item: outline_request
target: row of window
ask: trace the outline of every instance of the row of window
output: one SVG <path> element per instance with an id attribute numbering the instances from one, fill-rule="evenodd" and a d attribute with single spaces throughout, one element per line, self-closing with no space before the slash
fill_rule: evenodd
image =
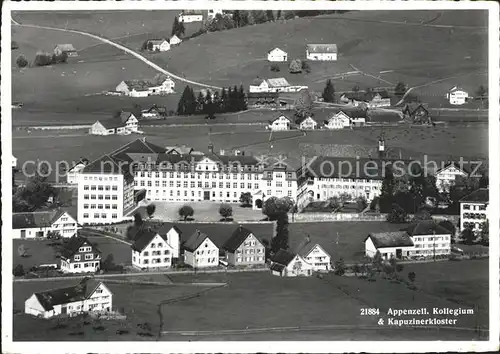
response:
<path id="1" fill-rule="evenodd" d="M 95 257 L 94 256 L 91 252 L 90 254 L 85 254 L 84 256 L 84 260 L 91 260 Z M 81 260 L 81 256 L 79 255 L 75 255 L 74 257 L 74 261 L 79 261 Z"/>
<path id="2" fill-rule="evenodd" d="M 486 210 L 486 205 L 477 205 L 463 204 L 463 209 L 466 210 L 471 210 L 475 211 L 477 210 L 481 211 Z"/>
<path id="3" fill-rule="evenodd" d="M 339 189 L 353 189 L 368 190 L 366 191 L 373 190 L 378 190 L 379 188 L 379 186 L 371 186 L 353 185 L 349 186 L 347 185 L 341 186 L 343 185 L 337 185 L 329 184 L 331 185 L 324 184 L 319 186 L 321 187 L 320 188 Z"/>
<path id="4" fill-rule="evenodd" d="M 85 263 L 76 263 L 72 266 L 74 266 L 74 269 L 84 268 L 95 267 L 99 267 L 99 262 L 87 262 Z M 83 268 L 82 266 L 83 264 Z"/>
<path id="5" fill-rule="evenodd" d="M 90 205 L 90 209 L 118 209 L 118 205 L 116 204 L 95 204 L 85 204 L 84 203 L 83 208 L 88 210 Z"/>
<path id="6" fill-rule="evenodd" d="M 189 196 L 189 194 L 187 190 L 186 189 L 183 193 L 184 198 Z M 176 194 L 177 197 L 181 197 L 181 191 L 177 189 Z M 233 192 L 234 199 L 235 198 L 239 198 L 239 196 L 238 192 Z M 202 191 L 198 191 L 197 196 L 201 199 L 203 195 L 202 196 Z M 174 196 L 174 192 L 175 191 L 171 190 L 169 192 L 169 196 L 172 197 Z M 223 198 L 224 193 L 221 190 L 219 193 L 219 198 Z M 152 192 L 151 190 L 147 190 L 147 196 L 151 196 Z M 195 191 L 191 191 L 191 197 L 195 197 L 196 193 Z M 227 198 L 231 198 L 231 196 L 230 192 L 226 192 L 226 196 Z M 212 197 L 215 198 L 216 196 L 216 192 L 212 190 Z M 155 190 L 155 195 L 156 195 L 160 194 L 160 190 Z M 161 194 L 166 195 L 167 190 L 163 190 Z"/>
<path id="7" fill-rule="evenodd" d="M 449 248 L 449 243 L 445 243 L 441 244 L 436 243 L 436 244 L 418 245 L 418 244 L 413 247 L 417 248 Z"/>
<path id="8" fill-rule="evenodd" d="M 433 236 L 429 237 L 414 237 L 414 240 L 418 242 L 419 241 L 424 241 L 422 242 L 429 241 L 439 241 L 444 240 L 442 241 L 447 241 L 449 240 L 449 236 L 438 236 L 436 237 Z"/>
<path id="9" fill-rule="evenodd" d="M 246 262 L 263 261 L 263 257 L 261 256 L 252 256 L 248 257 L 238 257 L 236 260 L 237 263 Z"/>
<path id="10" fill-rule="evenodd" d="M 206 254 L 209 255 L 214 254 L 218 254 L 218 249 L 208 249 L 210 250 L 206 250 Z M 205 253 L 205 251 L 203 250 L 198 250 L 197 252 L 196 250 L 196 255 L 204 255 Z M 207 245 L 204 246 L 207 247 Z"/>
<path id="11" fill-rule="evenodd" d="M 90 194 L 84 194 L 84 200 L 90 200 L 88 199 L 97 200 L 118 200 L 118 196 L 116 195 L 110 195 L 94 194 L 88 195 Z"/>
<path id="12" fill-rule="evenodd" d="M 218 173 L 211 173 L 207 172 L 203 173 L 199 172 L 195 173 L 188 173 L 186 172 L 182 173 L 178 172 L 174 174 L 174 172 L 154 172 L 156 173 L 140 171 L 136 173 L 136 177 L 141 178 L 161 178 L 166 179 L 179 178 L 188 179 L 186 178 L 195 179 L 201 179 L 202 177 L 206 179 L 231 179 L 231 174 L 227 173 L 226 174 Z M 255 180 L 259 180 L 259 174 L 242 174 L 232 173 L 232 179 L 239 179 L 243 180 L 245 179 L 249 180 L 253 179 Z"/>
<path id="13" fill-rule="evenodd" d="M 281 190 L 277 190 L 275 194 L 279 196 L 283 194 L 283 191 Z M 293 196 L 293 193 L 290 189 L 287 193 L 288 198 Z M 271 196 L 273 194 L 271 190 L 267 190 L 267 196 Z"/>
<path id="14" fill-rule="evenodd" d="M 163 253 L 160 251 L 151 251 L 151 256 L 159 256 Z M 142 256 L 146 257 L 149 256 L 149 252 L 148 251 L 144 251 L 142 254 Z M 169 250 L 164 250 L 163 254 L 165 255 L 169 255 L 170 254 Z"/>
<path id="15" fill-rule="evenodd" d="M 464 219 L 486 219 L 486 214 L 484 213 L 464 213 L 463 216 Z"/>
<path id="16" fill-rule="evenodd" d="M 96 180 L 103 181 L 118 181 L 118 177 L 114 176 L 88 176 L 84 175 L 84 180 L 91 180 L 98 181 Z"/>
<path id="17" fill-rule="evenodd" d="M 153 258 L 155 259 L 151 259 L 151 264 L 167 263 L 170 264 L 170 258 L 164 258 L 162 263 L 162 259 L 160 258 Z M 143 262 L 143 264 L 149 264 L 149 260 L 148 259 L 144 259 Z"/>
<path id="18" fill-rule="evenodd" d="M 116 191 L 118 190 L 118 186 L 114 185 L 113 186 L 105 185 L 84 185 L 84 190 L 91 190 L 108 191 L 113 190 L 111 191 Z"/>
<path id="19" fill-rule="evenodd" d="M 181 184 L 181 181 L 177 181 L 175 185 L 176 188 L 196 188 L 194 187 L 203 188 L 217 188 L 217 182 L 211 182 L 213 183 L 199 181 L 198 183 L 185 181 Z M 153 185 L 152 181 L 145 181 L 143 180 L 139 181 L 135 180 L 134 183 L 135 186 L 146 187 L 152 187 Z M 225 188 L 228 189 L 232 188 L 236 189 L 239 187 L 237 182 L 231 183 L 226 181 Z M 174 188 L 174 181 L 169 181 L 168 187 Z M 218 188 L 224 188 L 224 182 L 218 182 Z M 162 181 L 161 187 L 166 188 L 167 186 L 167 181 Z M 154 186 L 158 188 L 160 187 L 160 181 L 155 181 Z M 241 189 L 245 188 L 245 182 L 241 182 L 239 185 Z M 254 182 L 253 187 L 255 189 L 259 189 L 259 184 Z M 246 188 L 252 189 L 252 183 L 247 183 Z M 288 186 L 291 187 L 291 181 Z"/>
<path id="20" fill-rule="evenodd" d="M 79 252 L 90 252 L 92 251 L 92 247 L 88 246 L 83 246 L 85 247 L 80 247 L 78 251 Z"/>
<path id="21" fill-rule="evenodd" d="M 263 249 L 261 248 L 257 248 L 259 249 L 246 249 L 242 251 L 243 250 L 237 250 L 237 254 L 250 254 L 259 253 L 263 253 Z"/>
<path id="22" fill-rule="evenodd" d="M 484 222 L 480 223 L 468 222 L 463 222 L 463 228 L 480 229 L 482 229 L 487 224 Z"/>
<path id="23" fill-rule="evenodd" d="M 378 180 L 364 179 L 342 178 L 335 178 L 319 177 L 318 179 L 319 181 L 332 182 L 339 182 L 358 183 L 378 183 L 376 184 L 382 183 Z"/>
<path id="24" fill-rule="evenodd" d="M 98 218 L 107 219 L 107 214 L 105 213 L 94 213 L 93 216 L 94 219 L 100 219 Z M 90 217 L 89 214 L 90 213 L 84 213 L 83 216 L 84 219 L 88 219 Z M 112 213 L 111 216 L 112 219 L 117 219 L 117 215 L 116 213 Z"/>

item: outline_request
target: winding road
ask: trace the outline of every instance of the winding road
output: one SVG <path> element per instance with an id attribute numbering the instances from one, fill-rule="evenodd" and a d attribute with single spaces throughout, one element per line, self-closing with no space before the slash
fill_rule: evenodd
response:
<path id="1" fill-rule="evenodd" d="M 27 24 L 22 24 L 12 19 L 12 24 L 16 26 L 22 27 L 43 29 L 74 33 L 82 35 L 93 38 L 102 42 L 113 46 L 135 57 L 154 69 L 161 73 L 169 76 L 177 80 L 196 86 L 218 90 L 223 89 L 220 87 L 211 85 L 186 79 L 180 76 L 174 74 L 164 69 L 153 62 L 149 60 L 137 52 L 129 48 L 105 38 L 86 32 L 75 30 L 66 29 L 51 27 Z"/>

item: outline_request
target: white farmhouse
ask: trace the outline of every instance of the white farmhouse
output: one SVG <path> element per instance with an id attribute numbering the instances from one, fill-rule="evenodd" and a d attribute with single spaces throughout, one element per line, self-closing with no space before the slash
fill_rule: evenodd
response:
<path id="1" fill-rule="evenodd" d="M 374 257 L 378 250 L 383 258 L 381 259 L 388 260 L 392 258 L 401 259 L 404 257 L 409 257 L 411 252 L 414 248 L 414 244 L 411 238 L 406 231 L 397 231 L 394 232 L 370 233 L 365 240 L 365 255 L 368 257 Z"/>
<path id="2" fill-rule="evenodd" d="M 267 52 L 267 60 L 271 62 L 287 62 L 288 58 L 288 56 L 287 52 L 284 51 L 279 48 L 275 48 Z"/>
<path id="3" fill-rule="evenodd" d="M 273 78 L 267 79 L 256 80 L 256 85 L 249 85 L 249 92 L 254 93 L 265 92 L 269 93 L 270 92 L 287 92 L 291 86 L 285 78 Z"/>
<path id="4" fill-rule="evenodd" d="M 311 266 L 313 271 L 318 272 L 327 272 L 331 270 L 331 256 L 318 244 L 312 243 L 308 236 L 305 241 L 299 245 L 297 253 Z"/>
<path id="5" fill-rule="evenodd" d="M 306 57 L 308 60 L 319 61 L 337 61 L 337 44 L 308 44 L 306 47 Z"/>
<path id="6" fill-rule="evenodd" d="M 164 52 L 170 50 L 171 46 L 168 40 L 164 39 L 150 39 L 146 41 L 145 46 L 146 49 L 151 51 L 160 52 Z"/>
<path id="7" fill-rule="evenodd" d="M 486 224 L 488 219 L 489 199 L 489 192 L 488 188 L 480 188 L 460 200 L 460 232 L 467 228 L 472 229 L 476 234 L 480 232 Z"/>
<path id="8" fill-rule="evenodd" d="M 312 275 L 314 270 L 312 265 L 307 262 L 303 257 L 298 254 L 294 254 L 284 250 L 280 249 L 271 259 L 270 269 L 272 274 L 284 277 L 308 276 Z"/>
<path id="9" fill-rule="evenodd" d="M 35 293 L 25 301 L 25 313 L 31 315 L 44 318 L 50 318 L 54 316 L 65 315 L 70 316 L 88 312 L 108 312 L 112 310 L 112 301 L 113 293 L 102 282 L 89 279 L 85 279 L 78 284 L 74 286 L 63 288 L 59 288 Z"/>
<path id="10" fill-rule="evenodd" d="M 435 175 L 436 179 L 436 186 L 441 193 L 445 192 L 449 192 L 451 186 L 455 184 L 457 177 L 466 177 L 468 174 L 463 167 L 461 167 L 459 163 L 454 162 L 450 162 L 442 168 L 436 171 Z"/>
<path id="11" fill-rule="evenodd" d="M 196 22 L 200 22 L 203 21 L 203 16 L 202 12 L 198 11 L 193 11 L 188 10 L 181 12 L 178 17 L 179 22 L 186 23 Z"/>
<path id="12" fill-rule="evenodd" d="M 341 111 L 339 111 L 333 115 L 327 120 L 324 123 L 324 128 L 332 130 L 343 129 L 351 126 L 351 119 L 345 112 Z"/>
<path id="13" fill-rule="evenodd" d="M 451 88 L 447 94 L 447 98 L 449 99 L 449 103 L 453 105 L 462 105 L 466 103 L 469 96 L 468 92 L 456 86 L 455 86 Z"/>
<path id="14" fill-rule="evenodd" d="M 57 210 L 37 212 L 13 213 L 12 226 L 12 238 L 23 239 L 46 238 L 50 232 L 57 233 L 64 238 L 70 238 L 77 234 L 79 226 L 76 220 L 67 212 L 63 210 L 57 209 Z"/>
<path id="15" fill-rule="evenodd" d="M 174 248 L 169 243 L 167 238 L 160 236 L 157 232 L 149 230 L 141 230 L 136 236 L 135 243 L 131 246 L 132 250 L 132 265 L 140 269 L 157 268 L 170 268 L 172 265 L 172 260 L 174 252 Z"/>
<path id="16" fill-rule="evenodd" d="M 302 130 L 313 130 L 317 128 L 318 124 L 313 118 L 309 116 L 310 117 L 301 118 L 296 121 L 296 123 L 299 129 Z"/>
<path id="17" fill-rule="evenodd" d="M 290 129 L 291 121 L 286 116 L 282 115 L 280 115 L 280 116 L 274 119 L 269 121 L 268 129 L 269 129 L 273 131 L 279 131 L 288 130 Z"/>
<path id="18" fill-rule="evenodd" d="M 89 129 L 89 135 L 123 135 L 138 132 L 138 119 L 130 112 L 121 112 L 120 117 L 113 118 L 101 120 L 97 120 Z"/>
<path id="19" fill-rule="evenodd" d="M 78 236 L 73 236 L 66 245 L 65 244 L 60 256 L 61 262 L 61 271 L 65 273 L 95 273 L 100 269 L 101 253 L 99 249 L 84 237 Z"/>
<path id="20" fill-rule="evenodd" d="M 171 46 L 179 45 L 182 41 L 178 36 L 174 34 L 170 39 L 169 42 Z"/>
<path id="21" fill-rule="evenodd" d="M 196 230 L 194 234 L 188 239 L 184 245 L 184 263 L 189 265 L 196 269 L 197 268 L 216 267 L 219 263 L 219 248 L 215 244 L 208 236 L 207 234 L 203 233 L 199 230 Z"/>

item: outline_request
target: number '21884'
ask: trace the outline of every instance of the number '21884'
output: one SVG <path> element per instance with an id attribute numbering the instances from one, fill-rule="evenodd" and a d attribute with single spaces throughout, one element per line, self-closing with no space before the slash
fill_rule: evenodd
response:
<path id="1" fill-rule="evenodd" d="M 379 315 L 380 313 L 379 309 L 373 308 L 363 308 L 359 310 L 361 311 L 360 315 L 365 316 L 375 315 Z"/>

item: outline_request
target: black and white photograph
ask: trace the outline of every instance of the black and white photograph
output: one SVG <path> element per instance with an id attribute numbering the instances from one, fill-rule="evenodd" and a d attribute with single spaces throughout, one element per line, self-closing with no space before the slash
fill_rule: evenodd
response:
<path id="1" fill-rule="evenodd" d="M 498 350 L 499 337 L 499 75 L 499 8 L 496 2 L 175 1 L 4 2 L 2 14 L 2 340 L 8 353 L 58 352 L 402 352 Z"/>

